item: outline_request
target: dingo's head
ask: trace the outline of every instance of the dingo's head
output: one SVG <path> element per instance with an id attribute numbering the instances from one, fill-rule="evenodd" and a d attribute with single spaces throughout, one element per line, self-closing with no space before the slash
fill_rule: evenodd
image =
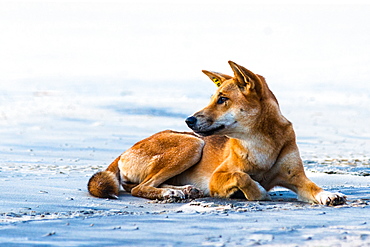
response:
<path id="1" fill-rule="evenodd" d="M 215 72 L 203 71 L 218 87 L 217 91 L 212 97 L 208 106 L 186 119 L 187 125 L 196 133 L 203 136 L 213 135 L 211 134 L 226 135 L 233 138 L 237 138 L 245 134 L 250 130 L 261 124 L 262 120 L 268 118 L 268 115 L 273 115 L 280 114 L 276 98 L 269 89 L 263 77 L 255 74 L 243 67 L 231 61 L 228 61 L 234 73 L 234 77 Z"/>

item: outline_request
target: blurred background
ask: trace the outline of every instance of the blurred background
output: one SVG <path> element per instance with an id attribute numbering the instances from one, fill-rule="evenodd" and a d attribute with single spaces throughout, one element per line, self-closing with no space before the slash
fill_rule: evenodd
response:
<path id="1" fill-rule="evenodd" d="M 0 56 L 0 152 L 4 163 L 26 161 L 59 163 L 68 156 L 67 162 L 108 162 L 138 140 L 162 129 L 188 130 L 183 119 L 206 105 L 216 87 L 200 71 L 204 69 L 231 74 L 227 61 L 231 60 L 265 77 L 270 87 L 277 97 L 283 113 L 295 126 L 298 142 L 304 159 L 368 159 L 370 146 L 370 5 L 354 1 L 340 1 L 335 4 L 326 4 L 314 2 L 273 4 L 268 1 L 206 1 L 0 1 L 0 33 L 1 37 Z"/>

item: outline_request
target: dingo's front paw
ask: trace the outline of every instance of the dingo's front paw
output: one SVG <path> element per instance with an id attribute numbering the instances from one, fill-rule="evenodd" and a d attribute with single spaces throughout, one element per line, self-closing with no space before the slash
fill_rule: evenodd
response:
<path id="1" fill-rule="evenodd" d="M 341 205 L 346 203 L 346 197 L 344 194 L 340 193 L 333 193 L 325 191 L 322 191 L 316 195 L 316 200 L 317 200 L 319 204 L 330 206 L 332 206 Z"/>

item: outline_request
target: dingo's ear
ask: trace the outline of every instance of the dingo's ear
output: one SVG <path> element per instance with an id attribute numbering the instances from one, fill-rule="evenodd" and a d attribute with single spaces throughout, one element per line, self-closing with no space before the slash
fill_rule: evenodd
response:
<path id="1" fill-rule="evenodd" d="M 222 83 L 226 80 L 230 79 L 233 77 L 220 73 L 216 72 L 212 72 L 204 70 L 201 71 L 206 74 L 216 85 L 218 87 L 220 87 Z"/>
<path id="2" fill-rule="evenodd" d="M 257 75 L 245 68 L 231 61 L 229 61 L 229 63 L 234 73 L 234 75 L 238 82 L 240 87 L 244 87 L 250 90 L 252 90 L 256 87 L 256 83 L 258 84 L 261 82 L 260 81 Z"/>

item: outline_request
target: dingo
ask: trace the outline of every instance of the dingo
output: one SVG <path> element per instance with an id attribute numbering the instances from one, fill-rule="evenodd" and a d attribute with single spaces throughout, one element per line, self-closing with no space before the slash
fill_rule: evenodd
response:
<path id="1" fill-rule="evenodd" d="M 266 83 L 264 78 L 233 62 L 228 61 L 234 73 L 234 77 L 215 72 L 203 71 L 218 87 L 208 106 L 186 119 L 186 123 L 196 134 L 184 132 L 163 131 L 139 142 L 125 152 L 119 157 L 104 171 L 97 173 L 90 178 L 87 188 L 92 196 L 107 198 L 117 198 L 120 189 L 120 185 L 134 196 L 142 197 L 150 199 L 192 198 L 208 196 L 228 198 L 241 191 L 247 200 L 270 200 L 267 191 L 276 186 L 282 186 L 296 192 L 301 200 L 327 205 L 337 205 L 346 203 L 346 196 L 340 193 L 332 193 L 323 190 L 306 177 L 296 142 L 295 135 L 292 125 L 280 112 L 278 102 Z"/>

